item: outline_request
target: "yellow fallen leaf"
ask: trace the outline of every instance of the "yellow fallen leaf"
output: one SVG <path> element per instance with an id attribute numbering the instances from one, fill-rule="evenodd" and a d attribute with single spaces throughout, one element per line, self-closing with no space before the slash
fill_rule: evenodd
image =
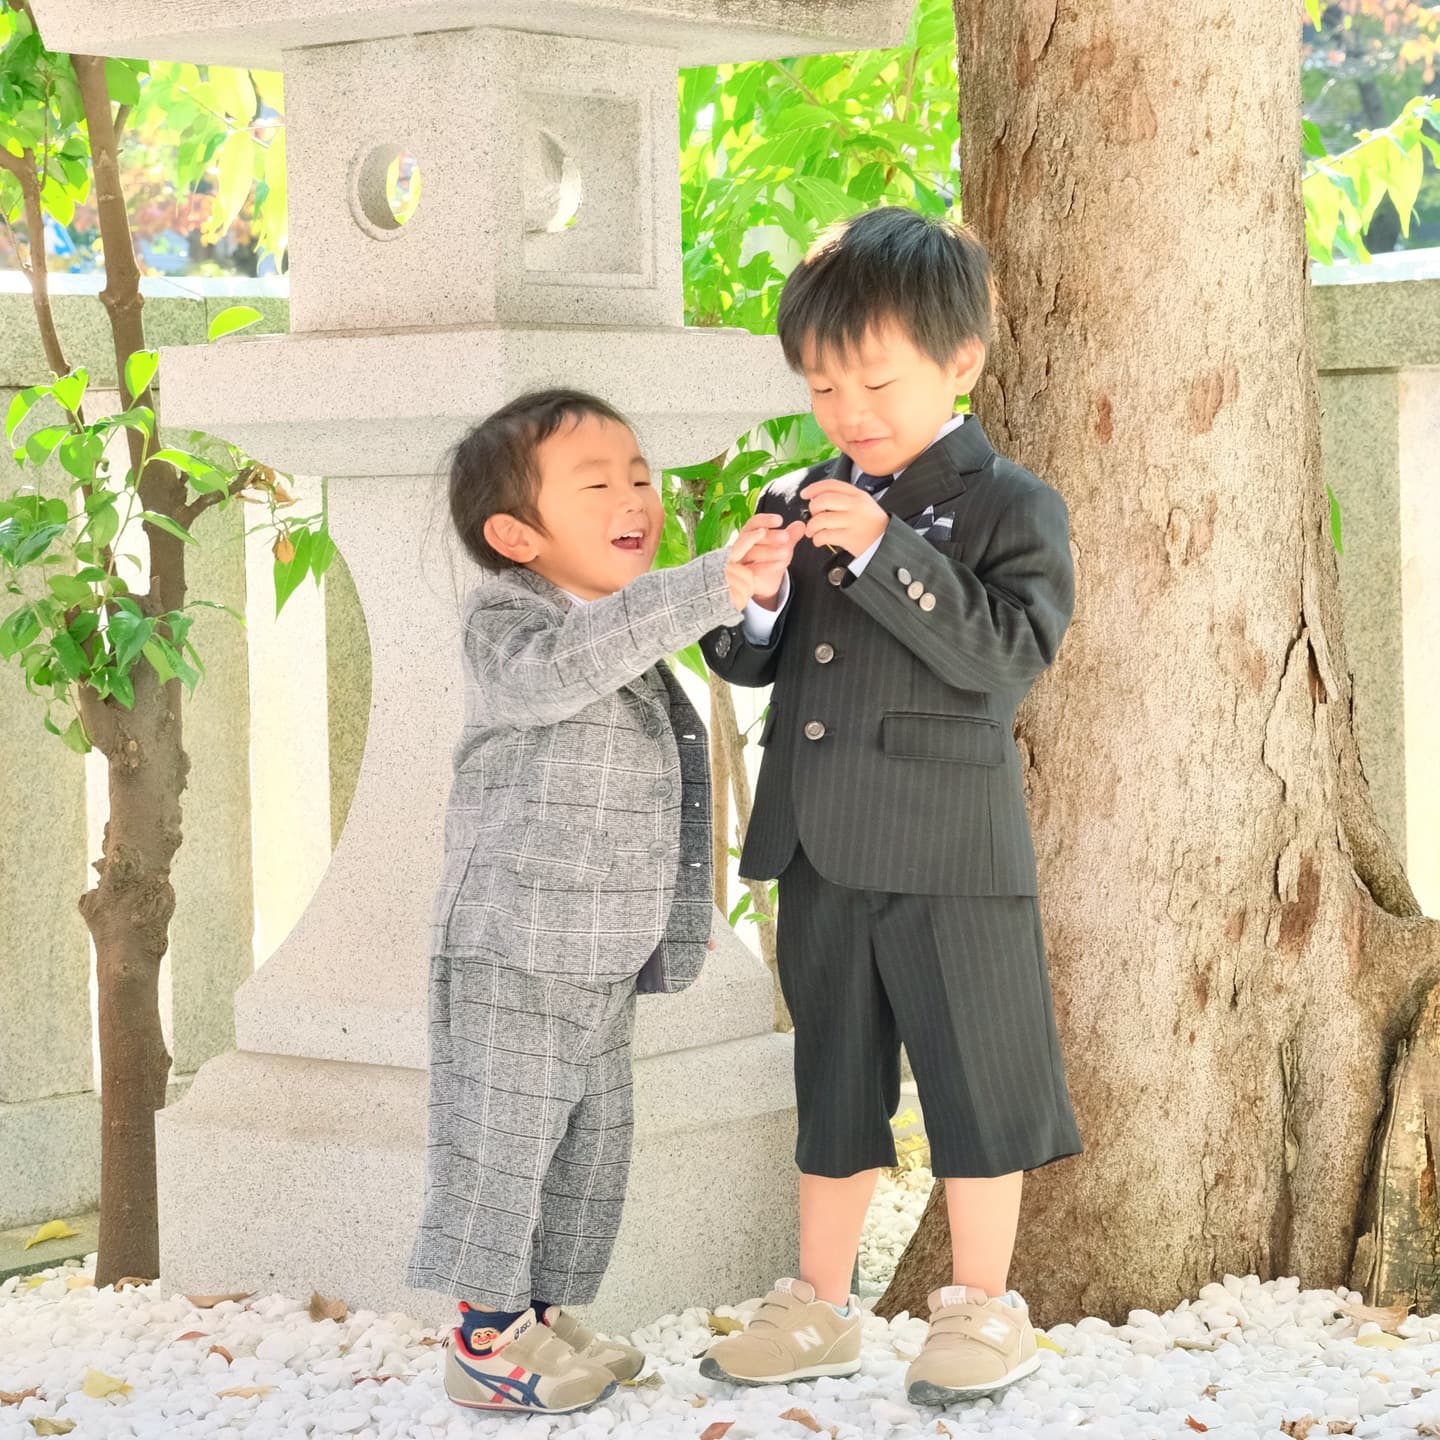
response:
<path id="1" fill-rule="evenodd" d="M 32 1247 L 52 1240 L 75 1237 L 80 1232 L 73 1230 L 65 1220 L 54 1220 L 39 1227 L 35 1233 L 25 1242 L 24 1249 L 27 1250 Z"/>
<path id="2" fill-rule="evenodd" d="M 86 1371 L 82 1385 L 82 1392 L 90 1398 L 101 1399 L 113 1395 L 124 1395 L 132 1392 L 133 1387 L 126 1382 L 91 1368 Z"/>
<path id="3" fill-rule="evenodd" d="M 262 1397 L 274 1392 L 275 1387 L 267 1386 L 250 1386 L 248 1387 L 238 1387 L 217 1392 L 217 1398 L 249 1398 Z"/>
<path id="4" fill-rule="evenodd" d="M 1336 1307 L 1337 1312 L 1361 1324 L 1372 1322 L 1378 1324 L 1383 1331 L 1390 1333 L 1396 1333 L 1400 1324 L 1407 1318 L 1412 1307 L 1408 1303 L 1385 1307 L 1375 1307 L 1358 1304 L 1344 1303 Z"/>
<path id="5" fill-rule="evenodd" d="M 1355 1343 L 1363 1346 L 1387 1348 L 1391 1349 L 1403 1347 L 1406 1342 L 1401 1337 L 1383 1332 L 1371 1333 L 1356 1337 Z"/>
<path id="6" fill-rule="evenodd" d="M 737 1319 L 728 1317 L 723 1317 L 711 1312 L 708 1316 L 708 1323 L 712 1334 L 725 1335 L 739 1332 L 744 1329 L 743 1322 Z"/>
<path id="7" fill-rule="evenodd" d="M 66 1291 L 72 1291 L 77 1289 L 93 1287 L 94 1281 L 92 1276 L 86 1275 L 73 1275 L 66 1278 Z"/>
<path id="8" fill-rule="evenodd" d="M 27 1279 L 23 1288 L 27 1290 L 32 1290 L 46 1283 L 50 1277 L 42 1274 L 32 1276 Z"/>
<path id="9" fill-rule="evenodd" d="M 255 1292 L 236 1292 L 232 1293 L 209 1295 L 189 1295 L 185 1297 L 190 1304 L 196 1308 L 203 1309 L 213 1308 L 218 1305 L 227 1302 L 238 1302 L 248 1299 Z"/>
<path id="10" fill-rule="evenodd" d="M 690 1403 L 693 1408 L 704 1408 L 708 1403 L 706 1398 L 695 1394 L 691 1399 Z"/>
<path id="11" fill-rule="evenodd" d="M 311 1320 L 317 1322 L 327 1319 L 343 1321 L 348 1315 L 348 1307 L 343 1300 L 323 1297 L 318 1291 L 312 1291 L 308 1312 Z"/>
<path id="12" fill-rule="evenodd" d="M 48 1417 L 31 1418 L 30 1423 L 34 1429 L 37 1436 L 58 1436 L 68 1434 L 75 1429 L 76 1421 L 56 1419 Z"/>
<path id="13" fill-rule="evenodd" d="M 620 1382 L 625 1388 L 662 1388 L 663 1382 L 658 1371 L 653 1371 L 641 1378 L 634 1378 Z"/>
<path id="14" fill-rule="evenodd" d="M 1047 1349 L 1055 1353 L 1060 1354 L 1064 1353 L 1058 1345 L 1047 1336 L 1042 1333 L 1036 1333 L 1036 1344 L 1038 1348 Z"/>

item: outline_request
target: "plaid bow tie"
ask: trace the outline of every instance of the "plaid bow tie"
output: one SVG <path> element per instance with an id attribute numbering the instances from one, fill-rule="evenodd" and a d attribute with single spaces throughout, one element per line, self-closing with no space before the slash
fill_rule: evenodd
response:
<path id="1" fill-rule="evenodd" d="M 949 539 L 953 526 L 953 516 L 948 515 L 937 518 L 932 504 L 910 521 L 913 529 L 923 536 L 933 536 L 938 539 Z M 882 475 L 876 476 L 855 471 L 854 485 L 879 500 L 894 482 L 894 475 Z"/>

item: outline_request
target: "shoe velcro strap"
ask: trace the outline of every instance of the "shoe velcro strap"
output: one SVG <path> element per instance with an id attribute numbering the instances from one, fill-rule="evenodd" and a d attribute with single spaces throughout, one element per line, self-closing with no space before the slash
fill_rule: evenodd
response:
<path id="1" fill-rule="evenodd" d="M 974 1341 L 998 1352 L 1008 1350 L 1013 1343 L 1019 1328 L 1018 1322 L 989 1309 L 966 1307 L 932 1322 L 932 1333 L 961 1336 L 968 1341 Z"/>

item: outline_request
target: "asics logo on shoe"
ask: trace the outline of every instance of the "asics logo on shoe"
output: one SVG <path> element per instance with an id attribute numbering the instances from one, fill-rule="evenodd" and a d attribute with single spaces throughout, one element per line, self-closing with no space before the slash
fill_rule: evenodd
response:
<path id="1" fill-rule="evenodd" d="M 824 1342 L 822 1337 L 817 1328 L 810 1326 L 792 1332 L 792 1337 L 797 1345 L 806 1350 L 820 1348 Z"/>
<path id="2" fill-rule="evenodd" d="M 506 1402 L 517 1407 L 543 1409 L 538 1393 L 539 1375 L 519 1367 L 514 1368 L 508 1376 L 493 1375 L 477 1370 L 460 1359 L 458 1363 L 467 1376 L 488 1389 L 496 1401 Z"/>
<path id="3" fill-rule="evenodd" d="M 981 1336 L 997 1344 L 1005 1343 L 1008 1339 L 1010 1334 L 1009 1327 L 997 1317 L 990 1317 L 981 1328 Z"/>

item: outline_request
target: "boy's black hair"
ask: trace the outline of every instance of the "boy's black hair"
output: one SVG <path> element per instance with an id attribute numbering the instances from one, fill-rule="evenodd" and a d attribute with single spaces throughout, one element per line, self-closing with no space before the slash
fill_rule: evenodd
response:
<path id="1" fill-rule="evenodd" d="M 894 322 L 937 364 L 948 364 L 964 342 L 975 338 L 988 346 L 994 307 L 994 290 L 989 257 L 983 245 L 968 230 L 948 218 L 927 216 L 903 207 L 887 206 L 864 212 L 824 232 L 786 280 L 778 310 L 777 327 L 785 358 L 796 372 L 812 354 L 853 354 L 872 327 Z"/>
<path id="2" fill-rule="evenodd" d="M 495 514 L 508 514 L 534 528 L 542 529 L 537 505 L 540 483 L 537 455 L 540 445 L 567 424 L 591 416 L 633 429 L 623 415 L 598 397 L 574 389 L 552 389 L 521 394 L 476 425 L 456 444 L 449 457 L 449 505 L 453 526 L 472 559 L 490 572 L 516 567 L 516 562 L 496 552 L 484 535 L 485 522 Z"/>

